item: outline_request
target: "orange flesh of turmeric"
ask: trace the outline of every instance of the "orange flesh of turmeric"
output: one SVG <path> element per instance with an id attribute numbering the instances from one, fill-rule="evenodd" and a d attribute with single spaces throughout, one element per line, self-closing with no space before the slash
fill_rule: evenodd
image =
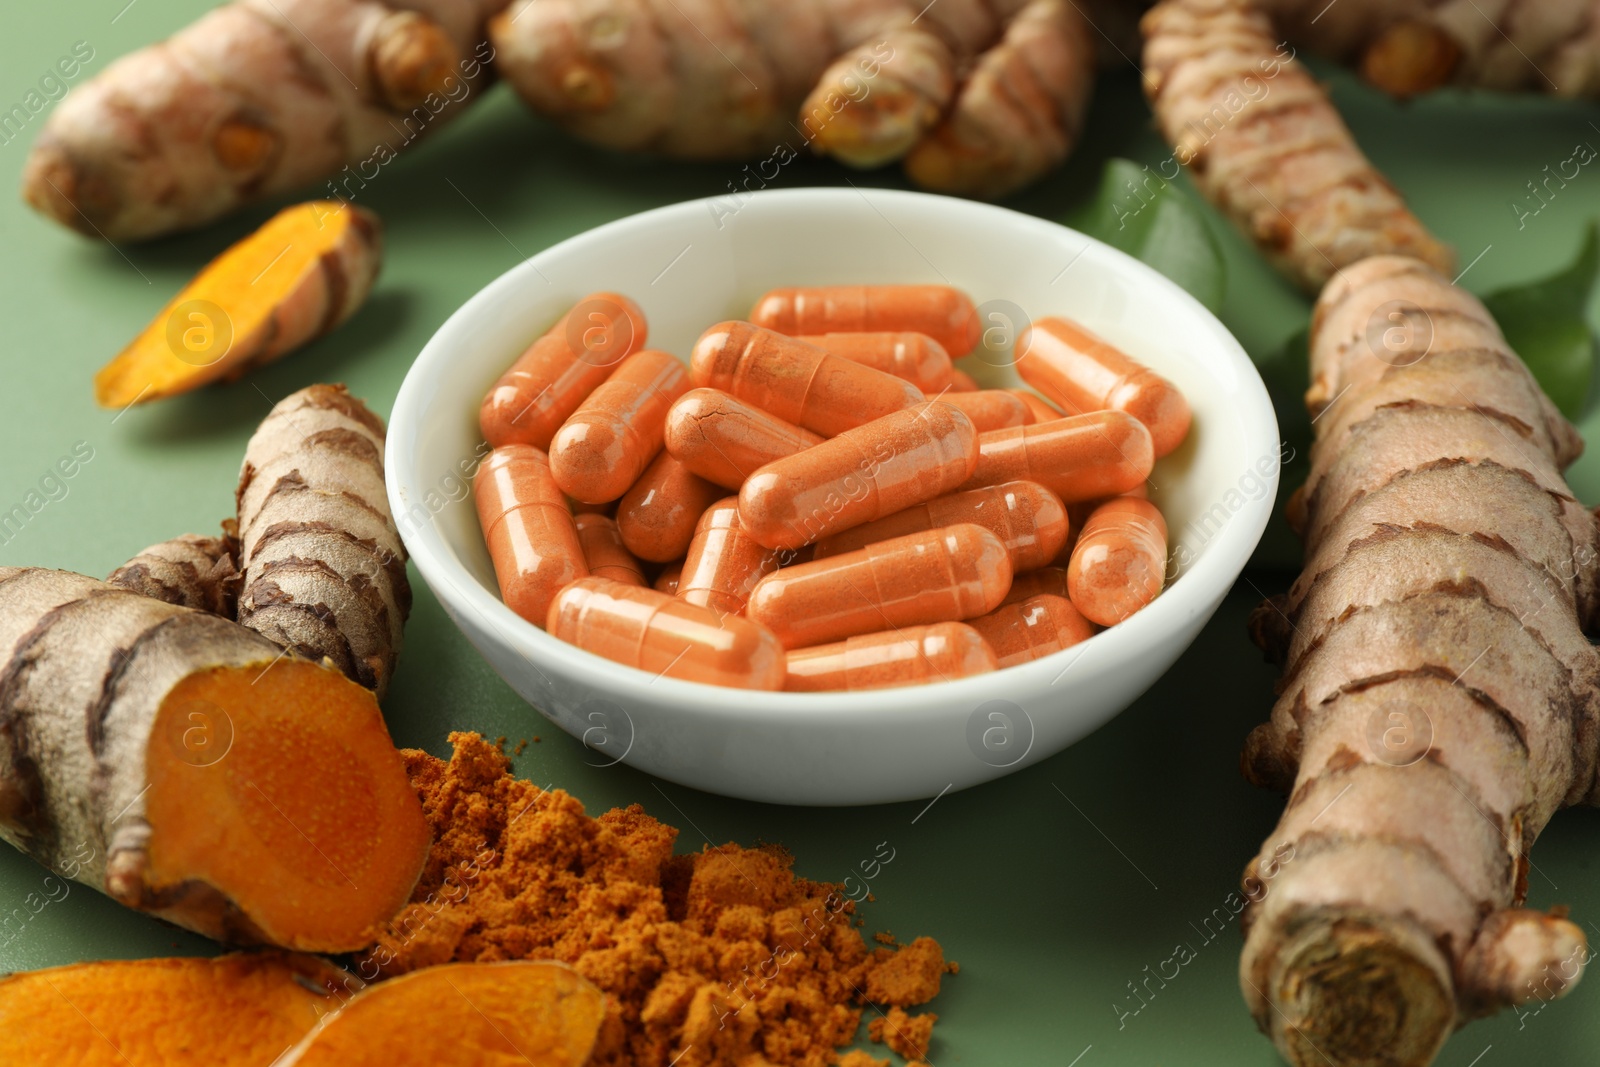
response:
<path id="1" fill-rule="evenodd" d="M 281 1067 L 380 1067 L 400 1063 L 428 1064 L 432 1067 L 583 1067 L 593 1048 L 604 1013 L 604 995 L 567 965 L 546 960 L 448 964 L 425 969 L 368 988 L 281 1061 Z"/>
<path id="2" fill-rule="evenodd" d="M 216 669 L 191 675 L 173 688 L 157 715 L 147 750 L 149 846 L 144 878 L 146 892 L 180 894 L 187 882 L 210 886 L 228 900 L 272 943 L 308 951 L 347 951 L 370 945 L 376 929 L 406 902 L 422 869 L 430 833 L 370 692 L 331 671 L 308 661 L 285 659 L 271 665 Z M 199 738 L 189 723 L 204 723 L 206 748 L 182 740 Z"/>
<path id="3" fill-rule="evenodd" d="M 121 408 L 185 392 L 211 382 L 235 377 L 254 365 L 272 360 L 331 329 L 363 300 L 377 267 L 378 250 L 375 223 L 371 214 L 329 201 L 290 206 L 212 261 L 168 303 L 135 340 L 95 376 L 96 401 L 103 407 Z"/>
<path id="4" fill-rule="evenodd" d="M 179 1063 L 205 1064 L 209 1067 L 261 1067 L 310 1032 L 321 1014 L 338 1004 L 322 985 L 348 977 L 322 961 L 276 953 L 227 955 L 216 959 L 184 958 L 84 963 L 14 975 L 0 981 L 0 1064 L 69 1064 L 79 1067 L 165 1067 Z"/>

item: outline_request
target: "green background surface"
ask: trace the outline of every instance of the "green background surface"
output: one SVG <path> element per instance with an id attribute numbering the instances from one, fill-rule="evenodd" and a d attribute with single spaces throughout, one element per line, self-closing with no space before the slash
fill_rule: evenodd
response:
<path id="1" fill-rule="evenodd" d="M 1269 710 L 1273 677 L 1244 636 L 1245 615 L 1261 594 L 1286 587 L 1288 574 L 1259 567 L 1247 573 L 1199 641 L 1164 679 L 1118 719 L 1067 751 L 1006 779 L 924 804 L 816 811 L 730 801 L 610 766 L 544 721 L 487 668 L 420 584 L 405 655 L 386 709 L 396 742 L 444 754 L 448 730 L 541 739 L 516 760 L 519 774 L 573 791 L 595 811 L 635 801 L 683 829 L 679 846 L 767 840 L 790 845 L 804 875 L 841 880 L 886 840 L 896 856 L 873 883 L 867 929 L 936 936 L 962 968 L 933 1007 L 943 1016 L 931 1057 L 934 1065 L 1266 1065 L 1279 1062 L 1246 1013 L 1237 990 L 1238 930 L 1232 925 L 1208 943 L 1199 928 L 1236 887 L 1242 866 L 1274 824 L 1282 799 L 1247 787 L 1236 771 L 1240 740 Z M 359 197 L 387 222 L 389 258 L 367 309 L 333 336 L 239 383 L 120 414 L 95 408 L 89 380 L 202 263 L 269 215 L 266 205 L 192 235 L 118 250 L 73 236 L 0 195 L 0 512 L 21 501 L 58 459 L 85 441 L 94 457 L 0 552 L 0 564 L 37 564 L 103 575 L 139 548 L 184 530 L 209 531 L 228 513 L 244 441 L 274 400 L 312 381 L 341 380 L 386 413 L 415 352 L 464 299 L 527 256 L 598 223 L 681 199 L 725 193 L 740 168 L 623 158 L 576 145 L 525 112 L 502 86 L 458 121 L 385 170 Z M 1430 225 L 1474 264 L 1461 283 L 1479 294 L 1550 273 L 1573 257 L 1586 219 L 1600 213 L 1600 172 L 1591 166 L 1521 228 L 1510 203 L 1582 141 L 1600 146 L 1600 112 L 1588 105 L 1447 95 L 1400 107 L 1329 69 L 1336 98 L 1364 146 Z M 9 848 L 0 855 L 0 971 L 87 959 L 217 951 L 209 942 L 126 911 L 81 885 L 34 916 L 24 903 L 47 873 Z M 9 109 L 78 40 L 96 50 L 84 76 L 100 72 L 113 57 L 168 34 L 211 5 L 194 0 L 84 0 L 72 3 L 8 4 L 0 22 L 0 110 Z M 1474 1024 L 1450 1042 L 1440 1064 L 1600 1063 L 1600 981 L 1591 979 L 1560 1005 Z M 1017 209 L 1058 219 L 1086 198 L 1110 154 L 1154 164 L 1166 157 L 1127 63 L 1102 79 L 1085 144 L 1065 169 L 1012 201 Z M 1560 814 L 1535 850 L 1531 904 L 1567 903 L 1600 944 L 1600 815 L 1588 810 Z M 1230 257 L 1226 321 L 1253 354 L 1268 353 L 1303 325 L 1308 305 L 1211 215 Z M 897 172 L 856 174 L 808 160 L 786 167 L 776 184 L 902 185 Z M 1196 956 L 1141 1009 L 1128 990 L 1182 943 Z M 42 114 L 19 139 L 0 146 L 0 188 L 14 187 Z M 1573 472 L 1581 498 L 1600 500 L 1600 448 Z"/>

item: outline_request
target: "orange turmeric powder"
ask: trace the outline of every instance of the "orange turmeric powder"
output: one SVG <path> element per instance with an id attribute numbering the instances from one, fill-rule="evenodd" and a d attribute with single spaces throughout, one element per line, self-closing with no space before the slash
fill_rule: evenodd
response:
<path id="1" fill-rule="evenodd" d="M 777 847 L 708 846 L 696 854 L 673 855 L 677 830 L 650 817 L 638 804 L 590 818 L 575 797 L 511 777 L 505 752 L 476 734 L 456 733 L 449 762 L 412 749 L 404 757 L 433 831 L 434 847 L 412 900 L 356 964 L 363 978 L 389 977 L 443 962 L 548 958 L 566 962 L 606 994 L 606 1013 L 590 1064 L 597 1067 L 731 1067 L 756 1061 L 776 1067 L 829 1067 L 840 1048 L 854 1043 L 866 1003 L 897 1009 L 927 1002 L 937 994 L 947 966 L 938 943 L 923 937 L 900 951 L 868 947 L 851 922 L 855 908 L 837 886 L 794 876 L 791 855 Z"/>

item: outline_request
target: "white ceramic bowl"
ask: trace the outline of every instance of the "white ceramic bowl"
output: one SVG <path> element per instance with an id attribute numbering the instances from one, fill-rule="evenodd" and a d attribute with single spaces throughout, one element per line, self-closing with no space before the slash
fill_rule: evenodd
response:
<path id="1" fill-rule="evenodd" d="M 406 377 L 393 410 L 386 465 L 390 498 L 416 568 L 464 634 L 516 691 L 560 727 L 589 744 L 596 764 L 620 760 L 666 779 L 713 792 L 769 802 L 829 805 L 901 801 L 973 785 L 1047 757 L 1101 725 L 1147 689 L 1189 645 L 1241 571 L 1265 527 L 1276 491 L 1279 445 L 1275 416 L 1259 376 L 1233 336 L 1190 295 L 1138 261 L 1063 226 L 996 207 L 926 194 L 814 188 L 681 203 L 616 221 L 554 246 L 504 274 L 466 303 L 436 332 Z M 1177 383 L 1194 409 L 1193 429 L 1183 448 L 1158 464 L 1152 481 L 1171 530 L 1173 581 L 1148 608 L 1080 645 L 1019 667 L 948 683 L 856 693 L 766 693 L 711 687 L 627 668 L 559 642 L 503 605 L 465 484 L 483 450 L 476 415 L 486 389 L 530 341 L 578 299 L 596 289 L 622 291 L 641 303 L 649 322 L 649 344 L 686 357 L 700 331 L 716 321 L 745 316 L 758 294 L 781 285 L 941 281 L 967 290 L 999 330 L 1015 315 L 1071 315 Z M 995 358 L 974 373 L 986 384 L 1019 385 L 1014 369 Z"/>

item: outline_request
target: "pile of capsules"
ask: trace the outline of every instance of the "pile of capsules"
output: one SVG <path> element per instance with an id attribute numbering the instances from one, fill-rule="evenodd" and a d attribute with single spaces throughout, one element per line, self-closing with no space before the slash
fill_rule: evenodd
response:
<path id="1" fill-rule="evenodd" d="M 523 353 L 484 398 L 479 423 L 492 451 L 475 474 L 474 499 L 503 600 L 517 614 L 566 642 L 629 666 L 690 681 L 766 690 L 858 690 L 951 680 L 1029 661 L 1077 643 L 1147 605 L 1162 589 L 1167 555 L 1165 522 L 1144 491 L 1154 460 L 1178 447 L 1190 427 L 1189 407 L 1174 385 L 1071 321 L 1053 317 L 1033 324 L 1016 339 L 1017 370 L 1036 391 L 981 388 L 952 362 L 978 345 L 981 324 L 972 301 L 960 290 L 928 284 L 775 289 L 758 300 L 748 320 L 717 323 L 699 336 L 687 366 L 668 352 L 646 348 L 647 326 L 639 306 L 619 293 L 595 293 L 581 301 Z"/>

